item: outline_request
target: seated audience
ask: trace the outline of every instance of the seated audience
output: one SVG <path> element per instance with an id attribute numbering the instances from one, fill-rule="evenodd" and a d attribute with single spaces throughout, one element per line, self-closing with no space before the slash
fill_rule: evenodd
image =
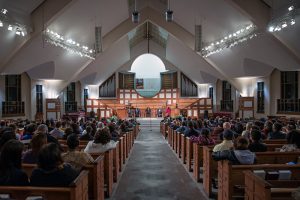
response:
<path id="1" fill-rule="evenodd" d="M 214 149 L 213 147 L 213 152 L 228 150 L 232 149 L 233 147 L 233 137 L 234 133 L 230 130 L 226 129 L 228 130 L 224 130 L 223 135 L 224 141 L 223 139 L 222 143 L 215 145 Z"/>
<path id="2" fill-rule="evenodd" d="M 192 135 L 191 140 L 191 141 L 200 145 L 213 145 L 215 144 L 215 140 L 212 138 L 211 138 L 210 134 L 210 130 L 207 128 L 203 128 L 200 135 L 197 137 L 193 137 Z"/>
<path id="3" fill-rule="evenodd" d="M 116 148 L 116 144 L 118 143 L 112 140 L 111 141 L 111 136 L 108 128 L 98 129 L 95 135 L 94 140 L 89 142 L 86 147 L 84 151 L 84 152 L 91 153 L 101 153 L 111 149 Z"/>
<path id="4" fill-rule="evenodd" d="M 224 122 L 223 125 L 223 132 L 221 132 L 219 136 L 220 140 L 223 140 L 224 135 L 223 137 L 223 135 L 224 131 L 229 130 L 231 130 L 231 124 L 228 122 Z M 232 133 L 234 134 L 233 131 Z"/>
<path id="5" fill-rule="evenodd" d="M 248 139 L 250 139 L 251 134 L 250 133 L 253 123 L 252 122 L 248 122 L 246 125 L 246 131 L 245 129 L 242 133 L 242 136 Z"/>
<path id="6" fill-rule="evenodd" d="M 264 127 L 262 131 L 264 133 L 264 137 L 262 138 L 269 138 L 269 136 L 272 132 L 273 131 L 272 126 L 273 128 L 273 123 L 270 121 L 266 121 L 264 125 Z"/>
<path id="7" fill-rule="evenodd" d="M 73 132 L 72 128 L 69 127 L 65 129 L 64 134 L 62 139 L 67 140 L 67 137 L 72 134 L 73 134 Z"/>
<path id="8" fill-rule="evenodd" d="M 83 134 L 84 135 L 80 136 L 80 140 L 88 141 L 93 140 L 92 132 L 93 130 L 91 126 L 87 126 L 85 130 L 84 129 Z"/>
<path id="9" fill-rule="evenodd" d="M 42 147 L 46 144 L 47 144 L 47 138 L 46 134 L 42 133 L 38 133 L 34 135 L 30 143 L 31 145 L 31 149 L 27 151 L 23 154 L 22 161 L 23 163 L 30 164 L 35 164 L 37 163 L 38 155 Z"/>
<path id="10" fill-rule="evenodd" d="M 60 130 L 61 124 L 62 123 L 58 121 L 57 123 L 56 121 L 55 127 L 49 134 L 54 137 L 58 139 L 61 139 L 63 137 L 64 133 L 64 132 Z"/>
<path id="11" fill-rule="evenodd" d="M 49 143 L 44 146 L 41 150 L 38 156 L 38 168 L 34 169 L 31 176 L 30 181 L 31 179 L 31 185 L 36 186 L 42 186 L 51 187 L 49 186 L 58 187 L 64 187 L 69 186 L 76 177 L 77 177 L 78 173 L 68 164 L 64 164 L 61 155 L 61 153 L 57 145 L 53 143 Z"/>
<path id="12" fill-rule="evenodd" d="M 282 132 L 281 131 L 282 125 L 280 123 L 276 122 L 277 123 L 274 123 L 272 128 L 273 132 L 269 133 L 269 139 L 286 139 L 286 134 L 285 134 Z"/>
<path id="13" fill-rule="evenodd" d="M 116 132 L 116 127 L 114 123 L 110 123 L 108 126 L 111 136 L 111 138 L 112 140 L 117 141 L 119 140 L 119 134 L 117 130 Z"/>
<path id="14" fill-rule="evenodd" d="M 14 139 L 12 139 L 5 143 L 2 150 L 0 157 L 0 185 L 13 186 L 24 186 L 29 184 L 27 175 L 26 174 L 21 168 L 21 158 L 24 145 L 20 142 Z"/>
<path id="15" fill-rule="evenodd" d="M 182 133 L 183 133 L 187 130 L 186 121 L 183 121 L 180 127 L 176 129 L 177 132 Z"/>
<path id="16" fill-rule="evenodd" d="M 248 149 L 248 145 L 249 143 L 247 139 L 243 137 L 241 137 L 237 139 L 237 142 L 234 150 L 229 150 L 214 152 L 212 154 L 213 159 L 217 161 L 222 160 L 228 160 L 234 165 L 243 164 L 241 165 L 253 164 L 255 161 L 255 154 Z"/>
<path id="17" fill-rule="evenodd" d="M 280 152 L 287 152 L 300 151 L 300 131 L 298 130 L 294 130 L 290 131 L 287 135 L 287 143 L 289 144 L 284 145 L 280 150 Z"/>
<path id="18" fill-rule="evenodd" d="M 198 137 L 199 133 L 194 127 L 194 123 L 191 121 L 189 121 L 188 124 L 188 129 L 184 132 L 184 136 L 186 137 L 190 137 L 193 136 Z"/>
<path id="19" fill-rule="evenodd" d="M 95 161 L 94 160 L 88 153 L 76 150 L 79 145 L 79 141 L 77 135 L 73 134 L 72 134 L 68 136 L 67 140 L 68 150 L 67 152 L 62 154 L 62 157 L 65 163 L 69 163 L 77 172 L 80 172 L 81 169 L 88 164 L 89 164 Z"/>
<path id="20" fill-rule="evenodd" d="M 267 151 L 267 146 L 263 143 L 262 142 L 262 135 L 260 131 L 255 129 L 251 131 L 251 137 L 252 141 L 248 148 L 252 152 L 263 152 Z"/>
<path id="21" fill-rule="evenodd" d="M 6 142 L 10 141 L 8 140 L 16 139 L 16 136 L 14 132 L 9 128 L 5 128 L 3 131 L 3 133 L 0 139 L 0 151 L 1 153 L 2 149 Z"/>
<path id="22" fill-rule="evenodd" d="M 27 125 L 26 125 L 24 129 L 24 133 L 22 137 L 21 136 L 21 140 L 27 140 L 32 139 L 32 137 L 37 128 L 36 124 L 32 123 Z"/>

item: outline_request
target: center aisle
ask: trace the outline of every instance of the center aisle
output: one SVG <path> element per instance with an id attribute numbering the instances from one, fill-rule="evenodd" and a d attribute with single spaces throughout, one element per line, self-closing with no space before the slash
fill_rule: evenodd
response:
<path id="1" fill-rule="evenodd" d="M 198 186 L 192 179 L 179 161 L 169 147 L 166 141 L 161 134 L 158 127 L 153 128 L 151 132 L 149 128 L 143 127 L 136 140 L 127 164 L 114 194 L 111 199 L 116 200 L 157 200 L 178 199 L 182 200 L 203 199 L 208 199 L 201 192 Z"/>

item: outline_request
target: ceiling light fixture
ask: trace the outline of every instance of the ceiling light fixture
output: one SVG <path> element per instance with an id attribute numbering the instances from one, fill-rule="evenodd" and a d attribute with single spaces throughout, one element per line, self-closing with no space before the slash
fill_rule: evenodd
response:
<path id="1" fill-rule="evenodd" d="M 2 10 L 1 8 L 1 13 L 5 15 L 8 13 L 8 10 L 3 8 Z"/>
<path id="2" fill-rule="evenodd" d="M 137 8 L 135 7 L 137 7 L 136 0 L 134 2 L 134 11 L 132 13 L 132 22 L 135 23 L 139 23 L 140 18 L 140 14 L 138 10 L 137 12 Z"/>
<path id="3" fill-rule="evenodd" d="M 286 7 L 280 9 L 275 12 L 277 13 L 273 13 L 273 16 L 270 22 L 269 23 L 267 28 L 269 32 L 275 32 L 280 31 L 288 27 L 292 26 L 296 23 L 295 19 L 299 14 L 300 13 L 296 6 L 292 5 L 293 6 L 289 6 L 286 10 Z"/>
<path id="4" fill-rule="evenodd" d="M 207 46 L 203 47 L 201 51 L 201 55 L 206 58 L 207 57 L 214 54 L 219 52 L 223 50 L 224 49 L 233 47 L 239 44 L 240 43 L 244 42 L 257 36 L 257 28 L 255 25 L 251 24 L 247 26 L 218 40 L 214 42 L 209 42 Z"/>
<path id="5" fill-rule="evenodd" d="M 167 22 L 172 22 L 173 20 L 173 12 L 170 8 L 170 0 L 168 0 L 168 7 L 165 13 L 165 17 Z"/>
<path id="6" fill-rule="evenodd" d="M 13 29 L 11 25 L 9 25 L 8 28 L 9 31 L 12 31 Z"/>
<path id="7" fill-rule="evenodd" d="M 1 9 L 0 10 L 0 27 L 4 27 L 5 25 L 7 28 L 7 30 L 11 31 L 16 30 L 16 35 L 20 35 L 25 36 L 31 29 L 30 27 L 24 24 L 21 24 L 12 17 L 11 18 L 8 14 L 8 10 L 3 8 Z"/>
<path id="8" fill-rule="evenodd" d="M 65 37 L 49 29 L 48 28 L 45 32 L 44 30 L 45 41 L 55 46 L 58 46 L 68 51 L 76 54 L 82 57 L 86 57 L 90 59 L 95 59 L 95 55 L 94 53 L 95 51 L 91 48 L 87 47 L 86 45 L 82 45 L 70 38 L 65 39 Z"/>

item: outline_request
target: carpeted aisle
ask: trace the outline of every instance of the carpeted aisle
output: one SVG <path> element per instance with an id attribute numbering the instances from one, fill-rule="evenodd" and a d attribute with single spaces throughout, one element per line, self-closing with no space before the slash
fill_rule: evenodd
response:
<path id="1" fill-rule="evenodd" d="M 171 200 L 178 199 L 182 200 L 203 199 L 207 199 L 201 192 L 196 183 L 192 179 L 171 150 L 159 131 L 158 127 L 152 129 L 152 131 L 145 127 L 141 131 L 135 143 L 127 165 L 122 175 L 116 190 L 111 199 L 118 200 Z"/>

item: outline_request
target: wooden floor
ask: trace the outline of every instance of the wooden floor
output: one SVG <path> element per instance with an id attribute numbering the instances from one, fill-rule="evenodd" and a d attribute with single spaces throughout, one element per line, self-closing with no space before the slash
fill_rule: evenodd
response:
<path id="1" fill-rule="evenodd" d="M 150 128 L 143 127 L 135 143 L 127 164 L 115 191 L 111 199 L 116 200 L 170 200 L 181 199 L 179 200 L 207 199 L 205 195 L 201 191 L 196 183 L 190 176 L 176 157 L 159 131 L 159 127 L 152 127 L 152 132 Z"/>

